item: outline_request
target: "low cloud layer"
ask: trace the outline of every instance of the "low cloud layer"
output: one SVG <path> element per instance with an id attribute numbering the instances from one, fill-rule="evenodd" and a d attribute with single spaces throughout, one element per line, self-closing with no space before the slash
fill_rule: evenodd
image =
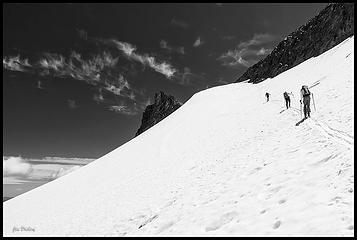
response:
<path id="1" fill-rule="evenodd" d="M 220 56 L 218 60 L 222 62 L 222 65 L 227 66 L 233 67 L 240 66 L 249 67 L 253 65 L 257 62 L 263 57 L 268 55 L 273 50 L 271 45 L 276 39 L 276 37 L 270 34 L 264 33 L 266 34 L 254 34 L 253 38 L 246 41 L 240 42 L 236 48 L 229 50 Z"/>
<path id="2" fill-rule="evenodd" d="M 31 164 L 24 160 L 20 157 L 10 157 L 6 159 L 3 156 L 3 177 L 17 176 L 21 177 L 25 177 L 29 175 L 31 173 L 33 169 Z"/>
<path id="3" fill-rule="evenodd" d="M 3 184 L 9 184 L 36 181 L 50 181 L 57 178 L 61 177 L 70 172 L 74 171 L 87 164 L 95 160 L 96 159 L 78 158 L 67 158 L 49 157 L 41 159 L 25 159 L 21 157 L 3 157 Z"/>

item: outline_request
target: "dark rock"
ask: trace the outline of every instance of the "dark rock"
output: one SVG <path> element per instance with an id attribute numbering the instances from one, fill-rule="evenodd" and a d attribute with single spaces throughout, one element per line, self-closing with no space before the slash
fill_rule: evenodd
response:
<path id="1" fill-rule="evenodd" d="M 249 68 L 247 70 L 242 76 L 238 78 L 235 82 L 241 82 L 249 79 L 248 82 L 255 83 L 261 82 L 268 78 L 272 78 L 312 57 L 315 57 L 332 48 L 354 34 L 354 3 L 333 3 L 335 4 L 330 4 L 325 8 L 316 16 L 298 29 L 289 35 L 282 41 L 277 46 L 268 56 Z"/>
<path id="2" fill-rule="evenodd" d="M 140 128 L 136 132 L 135 136 L 137 136 L 148 129 L 156 124 L 169 115 L 181 106 L 182 104 L 176 100 L 173 96 L 167 95 L 164 92 L 160 91 L 160 93 L 156 93 L 154 103 L 146 107 L 146 108 L 143 114 L 142 121 Z"/>

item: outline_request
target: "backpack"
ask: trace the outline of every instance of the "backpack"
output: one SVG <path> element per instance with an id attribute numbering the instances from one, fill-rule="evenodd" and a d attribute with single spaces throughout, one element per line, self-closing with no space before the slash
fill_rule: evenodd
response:
<path id="1" fill-rule="evenodd" d="M 284 94 L 284 98 L 289 98 L 289 96 L 287 92 L 284 92 L 283 96 Z"/>
<path id="2" fill-rule="evenodd" d="M 303 85 L 305 86 L 302 86 L 303 96 L 309 96 L 310 94 L 310 92 L 307 86 Z"/>

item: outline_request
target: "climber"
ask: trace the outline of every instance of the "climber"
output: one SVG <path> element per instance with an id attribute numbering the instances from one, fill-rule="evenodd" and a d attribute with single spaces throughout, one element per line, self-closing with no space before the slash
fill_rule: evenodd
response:
<path id="1" fill-rule="evenodd" d="M 266 95 L 265 93 L 267 100 L 268 103 L 269 99 L 270 93 L 266 92 Z"/>
<path id="2" fill-rule="evenodd" d="M 285 101 L 287 110 L 290 106 L 290 101 L 291 103 L 290 99 L 290 96 L 288 96 L 293 94 L 291 93 L 284 92 L 283 94 Z"/>
<path id="3" fill-rule="evenodd" d="M 305 120 L 308 117 L 310 117 L 310 111 L 311 113 L 310 106 L 310 97 L 311 93 L 308 88 L 308 86 L 304 85 L 303 85 L 300 92 L 301 92 L 301 96 L 300 105 L 303 104 L 303 108 Z"/>

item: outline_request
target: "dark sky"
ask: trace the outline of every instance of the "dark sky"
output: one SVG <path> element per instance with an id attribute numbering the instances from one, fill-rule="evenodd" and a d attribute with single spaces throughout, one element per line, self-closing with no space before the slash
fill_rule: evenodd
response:
<path id="1" fill-rule="evenodd" d="M 316 15 L 327 5 L 323 3 L 307 4 L 213 4 L 116 4 L 3 4 L 3 156 L 42 157 L 58 156 L 63 157 L 80 157 L 97 158 L 116 148 L 131 139 L 140 125 L 141 115 L 146 106 L 152 101 L 155 93 L 161 90 L 176 97 L 180 102 L 185 102 L 197 91 L 234 81 L 250 66 L 266 56 L 282 40 L 290 33 Z"/>

